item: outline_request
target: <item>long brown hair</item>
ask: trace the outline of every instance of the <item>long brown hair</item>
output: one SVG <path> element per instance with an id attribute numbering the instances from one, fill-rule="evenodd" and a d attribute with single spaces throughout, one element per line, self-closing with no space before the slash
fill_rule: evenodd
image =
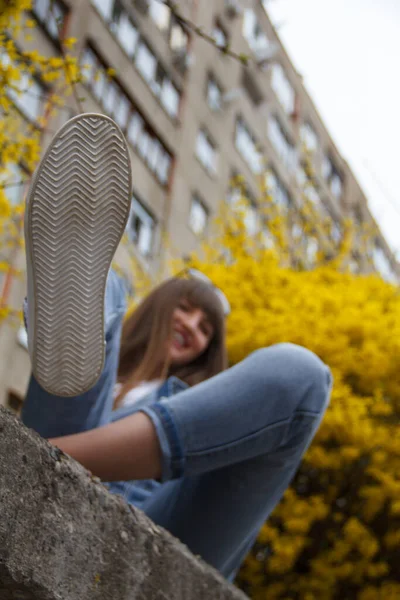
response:
<path id="1" fill-rule="evenodd" d="M 117 406 L 127 392 L 141 382 L 156 379 L 164 379 L 173 374 L 191 386 L 217 374 L 227 367 L 227 359 L 225 343 L 225 320 L 221 303 L 211 286 L 198 279 L 171 278 L 153 290 L 126 320 L 123 327 L 121 341 L 118 374 L 118 380 L 122 385 L 115 402 Z M 175 367 L 169 364 L 167 349 L 172 332 L 172 321 L 173 313 L 183 298 L 191 307 L 203 309 L 213 327 L 213 336 L 206 350 L 198 357 L 187 365 Z"/>

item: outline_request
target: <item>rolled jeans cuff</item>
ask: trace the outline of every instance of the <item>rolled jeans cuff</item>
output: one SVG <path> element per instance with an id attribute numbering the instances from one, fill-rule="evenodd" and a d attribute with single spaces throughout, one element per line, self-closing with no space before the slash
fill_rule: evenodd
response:
<path id="1" fill-rule="evenodd" d="M 160 482 L 164 482 L 182 477 L 184 473 L 185 458 L 183 444 L 175 422 L 168 408 L 159 401 L 141 409 L 151 420 L 156 430 L 161 449 L 162 459 L 162 470 Z"/>

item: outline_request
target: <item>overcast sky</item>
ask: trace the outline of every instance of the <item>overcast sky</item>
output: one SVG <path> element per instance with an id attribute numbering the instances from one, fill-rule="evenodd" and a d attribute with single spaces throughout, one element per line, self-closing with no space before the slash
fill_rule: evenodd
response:
<path id="1" fill-rule="evenodd" d="M 370 208 L 388 241 L 400 260 L 400 68 L 400 0 L 270 0 L 268 4 L 269 14 L 296 68 L 304 76 L 304 82 L 336 144 L 354 172 L 368 198 Z"/>

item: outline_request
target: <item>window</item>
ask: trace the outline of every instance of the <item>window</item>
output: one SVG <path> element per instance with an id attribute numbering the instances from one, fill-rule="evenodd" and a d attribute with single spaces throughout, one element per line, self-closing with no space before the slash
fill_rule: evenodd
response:
<path id="1" fill-rule="evenodd" d="M 243 177 L 237 173 L 233 173 L 227 195 L 226 199 L 228 204 L 243 217 L 243 223 L 249 236 L 254 236 L 260 229 L 260 221 L 255 200 L 248 186 L 244 181 Z"/>
<path id="2" fill-rule="evenodd" d="M 107 83 L 107 76 L 105 72 L 103 71 L 98 71 L 95 75 L 93 83 L 93 92 L 95 97 L 101 102 L 103 99 L 103 90 L 105 90 Z"/>
<path id="3" fill-rule="evenodd" d="M 166 77 L 164 77 L 161 86 L 160 94 L 160 98 L 161 102 L 166 110 L 171 116 L 175 117 L 178 115 L 180 99 L 180 95 L 178 91 L 171 81 Z"/>
<path id="4" fill-rule="evenodd" d="M 145 162 L 149 156 L 150 158 L 153 153 L 153 141 L 149 131 L 147 129 L 143 129 L 141 135 L 138 140 L 137 145 L 137 149 L 140 155 Z"/>
<path id="5" fill-rule="evenodd" d="M 135 53 L 139 37 L 139 32 L 127 14 L 123 10 L 113 13 L 113 20 L 110 26 L 110 28 L 115 34 L 119 43 L 126 53 L 131 57 L 133 57 Z"/>
<path id="6" fill-rule="evenodd" d="M 26 118 L 32 121 L 36 121 L 41 114 L 42 110 L 43 102 L 46 92 L 46 88 L 36 79 L 31 75 L 23 72 L 22 67 L 18 65 L 18 69 L 20 73 L 20 77 L 19 81 L 13 80 L 13 90 L 10 86 L 6 91 L 10 99 Z M 0 62 L 4 69 L 15 67 L 8 54 L 4 50 L 0 55 Z"/>
<path id="7" fill-rule="evenodd" d="M 256 207 L 249 199 L 244 208 L 244 217 L 243 222 L 247 233 L 250 237 L 256 235 L 259 230 L 259 219 Z"/>
<path id="8" fill-rule="evenodd" d="M 222 92 L 221 88 L 218 84 L 213 76 L 209 74 L 207 82 L 207 101 L 209 106 L 213 111 L 217 111 L 221 110 L 222 106 Z"/>
<path id="9" fill-rule="evenodd" d="M 128 234 L 140 252 L 144 256 L 149 256 L 153 249 L 155 230 L 155 220 L 149 212 L 139 200 L 133 195 L 132 201 L 130 217 L 128 221 Z"/>
<path id="10" fill-rule="evenodd" d="M 190 210 L 189 221 L 189 225 L 192 231 L 197 235 L 203 234 L 206 228 L 208 219 L 208 211 L 203 202 L 199 198 L 196 194 L 193 194 L 192 201 Z"/>
<path id="11" fill-rule="evenodd" d="M 152 91 L 160 100 L 167 113 L 174 118 L 178 115 L 180 99 L 180 93 L 168 76 L 161 63 L 151 50 L 146 42 L 140 38 L 139 32 L 120 0 L 92 0 L 105 20 L 109 23 L 110 29 L 114 34 L 123 50 L 133 59 L 138 70 L 149 86 Z M 95 94 L 99 99 L 102 94 L 103 81 L 98 81 Z M 155 2 L 162 12 L 164 8 L 170 10 L 165 5 L 159 2 Z M 156 10 L 152 3 L 153 17 Z"/>
<path id="12" fill-rule="evenodd" d="M 217 47 L 222 48 L 226 47 L 228 43 L 228 37 L 225 31 L 222 27 L 218 21 L 215 24 L 211 33 L 211 36 L 214 40 Z"/>
<path id="13" fill-rule="evenodd" d="M 349 271 L 354 274 L 356 274 L 360 273 L 360 266 L 357 260 L 353 258 L 353 259 L 350 260 L 348 264 Z"/>
<path id="14" fill-rule="evenodd" d="M 124 130 L 126 129 L 129 114 L 130 110 L 130 105 L 129 101 L 126 96 L 120 96 L 119 102 L 117 106 L 114 111 L 114 118 L 118 125 Z"/>
<path id="15" fill-rule="evenodd" d="M 299 258 L 306 268 L 311 268 L 315 266 L 316 259 L 319 246 L 317 240 L 306 232 L 303 226 L 298 223 L 293 223 L 291 230 L 291 235 L 296 249 L 301 250 Z"/>
<path id="16" fill-rule="evenodd" d="M 313 204 L 320 209 L 324 208 L 321 200 L 320 196 L 313 182 L 307 175 L 303 167 L 299 166 L 297 170 L 297 180 L 301 189 L 302 194 Z"/>
<path id="17" fill-rule="evenodd" d="M 287 189 L 278 176 L 273 170 L 269 170 L 266 174 L 266 178 L 265 182 L 267 190 L 270 194 L 275 204 L 279 206 L 284 209 L 286 209 L 290 206 L 291 202 L 290 194 Z"/>
<path id="18" fill-rule="evenodd" d="M 82 61 L 85 82 L 88 87 L 107 113 L 114 118 L 126 134 L 128 140 L 160 182 L 165 186 L 168 182 L 172 161 L 172 157 L 147 123 L 143 118 L 120 85 L 115 79 L 111 80 L 106 75 L 106 68 L 92 49 L 87 48 L 83 54 Z M 163 92 L 168 96 L 168 90 Z"/>
<path id="19" fill-rule="evenodd" d="M 269 5 L 270 0 L 262 0 L 262 2 L 261 2 L 264 9 L 268 16 L 269 12 L 269 8 L 268 3 Z"/>
<path id="20" fill-rule="evenodd" d="M 226 201 L 229 205 L 233 206 L 239 202 L 240 202 L 243 197 L 247 197 L 247 187 L 244 182 L 243 184 L 244 178 L 236 172 L 233 172 L 230 181 L 226 197 Z"/>
<path id="21" fill-rule="evenodd" d="M 340 225 L 336 222 L 333 219 L 331 223 L 331 228 L 330 235 L 333 241 L 337 244 L 341 241 L 342 237 L 342 229 Z"/>
<path id="22" fill-rule="evenodd" d="M 118 98 L 121 93 L 120 87 L 116 84 L 114 80 L 110 80 L 106 85 L 104 91 L 103 101 L 103 105 L 107 113 L 112 117 L 115 108 L 117 104 Z"/>
<path id="23" fill-rule="evenodd" d="M 216 148 L 211 140 L 209 135 L 204 129 L 200 129 L 197 136 L 196 145 L 196 154 L 198 158 L 204 167 L 212 174 L 216 174 L 217 170 L 217 160 L 218 158 Z"/>
<path id="24" fill-rule="evenodd" d="M 171 17 L 171 11 L 169 7 L 165 4 L 157 0 L 150 0 L 149 9 L 149 14 L 152 19 L 157 26 L 161 31 L 168 31 L 170 27 Z"/>
<path id="25" fill-rule="evenodd" d="M 132 144 L 133 146 L 137 148 L 140 155 L 145 158 L 146 151 L 148 143 L 149 137 L 148 133 L 145 130 L 144 122 L 139 114 L 136 113 L 132 115 L 130 124 L 128 127 L 128 139 Z"/>
<path id="26" fill-rule="evenodd" d="M 314 185 L 309 185 L 304 189 L 304 193 L 306 197 L 310 202 L 316 206 L 316 207 L 323 208 L 323 205 L 319 194 Z"/>
<path id="27" fill-rule="evenodd" d="M 263 248 L 266 249 L 270 249 L 274 248 L 275 245 L 274 238 L 270 230 L 266 224 L 263 224 L 263 225 L 260 231 L 261 243 Z"/>
<path id="28" fill-rule="evenodd" d="M 162 86 L 163 79 L 165 78 L 165 72 L 163 68 L 162 68 L 160 64 L 156 64 L 156 68 L 154 76 L 149 83 L 150 83 L 150 87 L 154 93 L 155 95 L 159 96 Z"/>
<path id="29" fill-rule="evenodd" d="M 186 50 L 188 43 L 188 35 L 180 23 L 179 24 L 168 6 L 158 0 L 150 0 L 149 13 L 150 16 L 158 28 L 167 36 L 169 45 L 173 51 L 181 51 Z"/>
<path id="30" fill-rule="evenodd" d="M 390 261 L 383 250 L 379 245 L 375 244 L 374 249 L 373 247 L 372 257 L 375 268 L 380 274 L 384 280 L 393 283 L 397 283 L 398 279 L 391 265 Z"/>
<path id="31" fill-rule="evenodd" d="M 259 23 L 256 15 L 254 11 L 248 8 L 244 13 L 242 32 L 252 51 L 256 54 L 258 58 L 262 58 L 262 53 L 269 47 L 270 43 L 266 34 L 262 29 Z"/>
<path id="32" fill-rule="evenodd" d="M 262 153 L 258 150 L 256 141 L 254 137 L 250 132 L 243 120 L 239 117 L 236 121 L 235 140 L 236 147 L 254 174 L 258 174 L 262 171 L 263 163 L 263 158 Z"/>
<path id="33" fill-rule="evenodd" d="M 136 56 L 136 65 L 139 71 L 147 82 L 155 95 L 159 98 L 165 109 L 171 117 L 177 117 L 179 108 L 180 95 L 177 89 L 167 75 L 164 69 L 144 42 L 140 42 Z"/>
<path id="34" fill-rule="evenodd" d="M 130 103 L 124 92 L 115 80 L 107 80 L 106 75 L 100 71 L 98 82 L 94 82 L 94 87 L 97 97 L 108 115 L 115 119 L 122 129 L 126 128 L 130 107 Z"/>
<path id="35" fill-rule="evenodd" d="M 45 96 L 46 91 L 45 87 L 36 80 L 27 75 L 22 75 L 20 82 L 19 82 L 21 93 L 12 94 L 14 102 L 23 113 L 32 121 L 36 121 L 40 115 L 42 111 L 43 100 Z"/>
<path id="36" fill-rule="evenodd" d="M 305 241 L 306 245 L 306 254 L 307 264 L 309 267 L 314 266 L 316 261 L 318 249 L 318 243 L 316 239 L 312 237 L 307 237 Z"/>
<path id="37" fill-rule="evenodd" d="M 92 0 L 93 4 L 95 5 L 99 12 L 106 21 L 107 21 L 111 18 L 113 10 L 114 0 Z"/>
<path id="38" fill-rule="evenodd" d="M 306 149 L 313 153 L 317 152 L 319 144 L 318 137 L 312 125 L 308 122 L 304 122 L 301 126 L 300 133 L 301 139 Z"/>
<path id="39" fill-rule="evenodd" d="M 91 87 L 94 85 L 94 81 L 96 74 L 96 69 L 98 64 L 98 60 L 96 55 L 89 49 L 91 48 L 86 48 L 82 55 L 81 60 L 81 70 L 83 79 L 86 84 Z"/>
<path id="40" fill-rule="evenodd" d="M 340 176 L 336 173 L 331 179 L 330 188 L 335 198 L 340 199 L 340 198 L 342 194 L 342 184 Z"/>
<path id="41" fill-rule="evenodd" d="M 22 202 L 24 194 L 24 188 L 27 181 L 27 177 L 25 172 L 17 163 L 9 163 L 5 165 L 6 169 L 2 173 L 0 177 L 0 187 L 4 186 L 4 191 L 9 202 L 14 206 Z"/>
<path id="42" fill-rule="evenodd" d="M 64 22 L 67 10 L 64 4 L 58 0 L 34 0 L 32 3 L 32 10 L 38 22 L 42 25 L 53 40 L 54 41 L 58 41 L 60 36 L 59 33 L 63 31 Z"/>
<path id="43" fill-rule="evenodd" d="M 131 121 L 128 126 L 128 139 L 137 150 L 143 160 L 156 175 L 160 182 L 164 184 L 168 183 L 171 161 L 171 157 L 166 151 L 139 114 L 136 112 L 132 114 Z"/>
<path id="44" fill-rule="evenodd" d="M 274 64 L 272 70 L 271 85 L 281 105 L 287 114 L 291 114 L 294 112 L 295 102 L 295 93 L 293 88 L 286 75 L 282 66 L 278 64 Z"/>
<path id="45" fill-rule="evenodd" d="M 297 153 L 294 145 L 290 142 L 278 120 L 274 117 L 271 117 L 268 122 L 268 133 L 271 141 L 275 149 L 287 168 L 291 170 L 295 169 L 297 165 Z"/>
<path id="46" fill-rule="evenodd" d="M 92 0 L 93 3 L 97 8 L 104 20 L 110 24 L 110 29 L 115 35 L 122 48 L 124 49 L 129 56 L 133 56 L 137 45 L 139 35 L 138 31 L 133 22 L 125 10 L 123 5 L 120 0 Z"/>
<path id="47" fill-rule="evenodd" d="M 143 41 L 139 45 L 135 60 L 137 68 L 146 81 L 149 83 L 153 81 L 156 73 L 157 61 L 155 57 L 152 53 L 147 45 Z"/>
<path id="48" fill-rule="evenodd" d="M 332 159 L 329 155 L 325 155 L 323 159 L 322 168 L 322 172 L 323 176 L 327 182 L 329 188 L 334 197 L 339 200 L 342 194 L 342 180 L 338 170 L 335 165 Z"/>
<path id="49" fill-rule="evenodd" d="M 166 184 L 168 183 L 170 170 L 171 169 L 172 159 L 170 155 L 164 150 L 160 156 L 157 165 L 156 173 L 161 183 Z"/>
<path id="50" fill-rule="evenodd" d="M 173 21 L 171 29 L 169 41 L 171 49 L 176 52 L 181 52 L 186 50 L 188 45 L 188 36 L 182 26 L 178 23 Z"/>

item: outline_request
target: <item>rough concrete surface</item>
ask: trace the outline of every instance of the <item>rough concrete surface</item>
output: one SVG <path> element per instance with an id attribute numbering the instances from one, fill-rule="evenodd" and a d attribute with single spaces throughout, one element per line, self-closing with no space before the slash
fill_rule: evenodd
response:
<path id="1" fill-rule="evenodd" d="M 241 592 L 229 584 L 213 569 L 192 555 L 186 547 L 161 528 L 157 527 L 140 511 L 129 506 L 118 496 L 112 495 L 81 466 L 22 425 L 11 413 L 0 407 L 0 600 L 207 600 L 242 600 L 246 598 Z"/>

